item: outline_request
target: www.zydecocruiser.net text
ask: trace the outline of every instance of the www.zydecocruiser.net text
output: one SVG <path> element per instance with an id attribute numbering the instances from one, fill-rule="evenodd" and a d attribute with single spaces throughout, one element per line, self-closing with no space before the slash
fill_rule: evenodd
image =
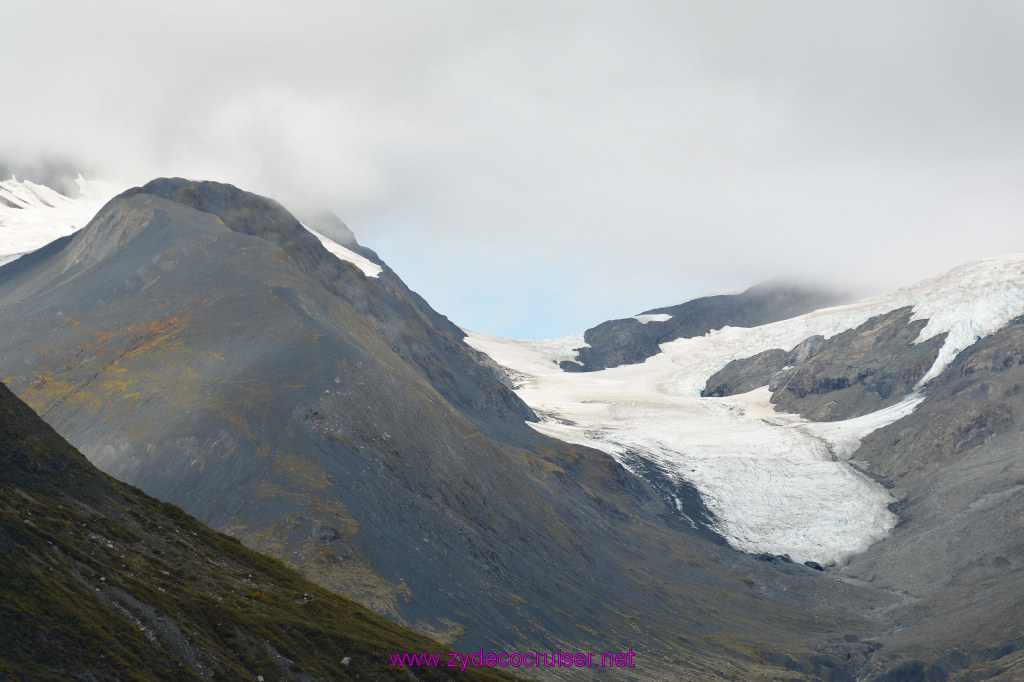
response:
<path id="1" fill-rule="evenodd" d="M 446 653 L 388 653 L 393 667 L 418 666 L 440 668 L 451 668 L 463 671 L 471 667 L 563 667 L 635 667 L 633 651 L 614 653 L 569 653 L 559 649 L 555 652 L 514 652 L 484 653 L 483 650 L 473 653 L 450 652 Z"/>

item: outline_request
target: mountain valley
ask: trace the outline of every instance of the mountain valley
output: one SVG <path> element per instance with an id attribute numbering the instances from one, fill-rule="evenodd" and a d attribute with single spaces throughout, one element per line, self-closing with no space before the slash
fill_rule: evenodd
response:
<path id="1" fill-rule="evenodd" d="M 561 339 L 524 341 L 464 331 L 433 309 L 332 215 L 300 221 L 275 201 L 224 184 L 165 178 L 116 194 L 79 228 L 68 216 L 91 212 L 102 190 L 75 201 L 41 185 L 7 180 L 0 188 L 0 230 L 2 254 L 22 255 L 0 267 L 0 380 L 102 471 L 182 509 L 204 524 L 290 565 L 307 579 L 457 650 L 636 651 L 638 668 L 615 671 L 632 679 L 1016 679 L 1024 670 L 1024 461 L 1020 458 L 1024 353 L 1024 256 L 974 262 L 894 293 L 849 303 L 838 293 L 776 282 L 660 308 Z M 89 505 L 151 506 L 158 504 L 97 473 L 77 474 L 100 482 Z M 58 466 L 30 496 L 62 494 Z M 199 527 L 179 512 L 162 532 Z M 154 633 L 156 646 L 173 650 L 174 636 Z M 553 671 L 518 669 L 515 673 L 560 679 Z M 576 677 L 601 679 L 601 670 L 577 669 Z"/>

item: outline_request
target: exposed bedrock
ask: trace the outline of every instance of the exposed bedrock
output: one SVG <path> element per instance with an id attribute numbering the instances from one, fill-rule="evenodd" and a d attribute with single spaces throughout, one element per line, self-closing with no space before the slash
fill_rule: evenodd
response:
<path id="1" fill-rule="evenodd" d="M 751 357 L 731 362 L 709 378 L 702 393 L 704 397 L 735 395 L 767 384 L 772 391 L 771 402 L 781 410 L 796 413 L 814 421 L 832 421 L 848 419 L 870 413 L 896 403 L 907 395 L 932 366 L 945 339 L 945 333 L 919 343 L 915 341 L 928 320 L 911 320 L 912 308 L 905 307 L 872 318 L 855 329 L 846 331 L 826 340 L 820 336 L 810 337 L 790 351 L 771 349 Z"/>
<path id="2" fill-rule="evenodd" d="M 945 371 L 929 383 L 926 400 L 911 414 L 867 436 L 856 456 L 869 464 L 872 472 L 899 482 L 920 478 L 1004 433 L 1011 432 L 1019 414 L 1024 413 L 1024 318 L 1017 318 L 1006 327 L 961 352 Z"/>
<path id="3" fill-rule="evenodd" d="M 709 378 L 702 393 L 702 397 L 721 397 L 745 393 L 765 385 L 788 364 L 789 353 L 781 349 L 769 349 L 751 357 L 732 361 L 721 370 Z"/>

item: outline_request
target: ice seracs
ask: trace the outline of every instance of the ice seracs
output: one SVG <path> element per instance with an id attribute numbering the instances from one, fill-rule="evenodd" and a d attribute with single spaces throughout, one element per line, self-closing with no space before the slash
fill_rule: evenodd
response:
<path id="1" fill-rule="evenodd" d="M 848 421 L 820 423 L 773 411 L 766 388 L 727 398 L 700 398 L 706 379 L 730 362 L 774 347 L 789 350 L 808 337 L 819 334 L 827 338 L 856 327 L 872 317 L 911 305 L 916 319 L 928 319 L 917 340 L 948 333 L 937 359 L 917 388 L 939 373 L 960 351 L 1024 313 L 1024 254 L 971 262 L 941 275 L 889 294 L 753 328 L 724 328 L 700 337 L 662 344 L 661 353 L 642 363 L 594 372 L 566 373 L 556 363 L 566 357 L 566 339 L 545 341 L 501 339 L 470 332 L 466 341 L 515 373 L 518 393 L 543 419 L 535 428 L 557 438 L 602 449 L 626 465 L 637 455 L 655 464 L 665 472 L 695 485 L 716 520 L 717 530 L 738 550 L 788 555 L 796 561 L 839 562 L 884 537 L 897 520 L 887 507 L 893 500 L 886 490 L 846 463 L 864 436 L 912 411 L 923 398 L 918 392 L 884 410 Z"/>

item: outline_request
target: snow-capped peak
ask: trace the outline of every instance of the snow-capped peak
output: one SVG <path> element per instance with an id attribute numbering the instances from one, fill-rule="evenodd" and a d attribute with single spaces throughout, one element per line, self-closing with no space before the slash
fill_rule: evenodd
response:
<path id="1" fill-rule="evenodd" d="M 49 187 L 13 176 L 7 180 L 0 180 L 0 266 L 62 237 L 69 235 L 86 225 L 109 200 L 127 188 L 127 183 L 87 180 L 79 174 L 75 181 L 78 189 L 78 196 L 72 199 Z M 335 256 L 354 264 L 370 277 L 377 277 L 382 270 L 381 266 L 304 225 Z"/>

